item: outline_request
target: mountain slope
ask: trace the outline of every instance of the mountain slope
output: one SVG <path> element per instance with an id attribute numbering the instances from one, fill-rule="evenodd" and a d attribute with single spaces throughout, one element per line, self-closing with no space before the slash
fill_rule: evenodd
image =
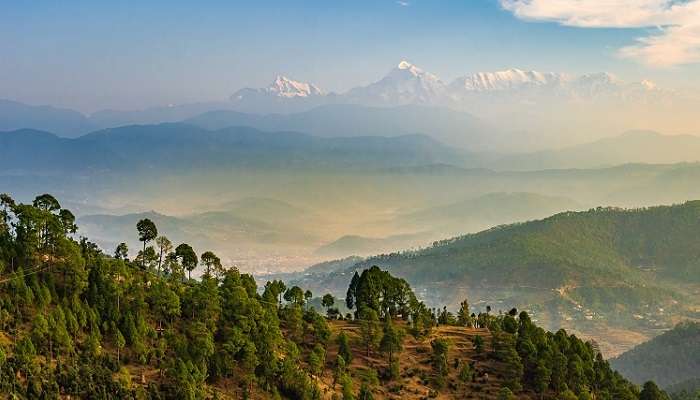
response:
<path id="1" fill-rule="evenodd" d="M 682 383 L 689 380 L 700 378 L 700 322 L 691 323 L 680 323 L 679 325 L 646 343 L 641 344 L 611 361 L 611 366 L 636 383 L 640 384 L 648 380 L 653 380 L 664 387 Z"/>
<path id="2" fill-rule="evenodd" d="M 263 88 L 244 88 L 237 91 L 230 97 L 230 107 L 238 111 L 261 114 L 278 113 L 285 113 L 305 111 L 313 107 L 327 103 L 328 99 L 326 93 L 315 85 L 310 83 L 296 81 L 283 76 L 277 76 L 271 84 Z"/>
<path id="3" fill-rule="evenodd" d="M 482 299 L 481 306 L 508 304 L 531 310 L 538 320 L 553 329 L 565 327 L 597 340 L 608 354 L 615 354 L 656 334 L 658 329 L 668 327 L 680 318 L 691 317 L 700 303 L 693 293 L 700 288 L 697 260 L 700 256 L 700 243 L 695 239 L 700 233 L 700 200 L 681 205 L 630 210 L 600 208 L 584 212 L 565 212 L 542 220 L 510 225 L 434 243 L 430 248 L 371 257 L 342 273 L 333 273 L 310 280 L 319 286 L 337 288 L 335 281 L 355 270 L 377 265 L 407 280 L 429 304 L 448 304 L 456 308 L 463 297 Z"/>
<path id="4" fill-rule="evenodd" d="M 456 278 L 489 279 L 495 267 L 500 273 L 512 272 L 537 262 L 539 273 L 547 272 L 548 279 L 542 280 L 532 276 L 511 276 L 505 281 L 499 277 L 500 283 L 515 284 L 515 279 L 525 279 L 524 283 L 549 282 L 556 285 L 593 282 L 603 278 L 590 273 L 612 274 L 625 273 L 639 266 L 653 266 L 660 277 L 698 280 L 696 258 L 700 256 L 700 245 L 694 238 L 700 230 L 700 200 L 676 206 L 632 210 L 610 209 L 597 209 L 585 212 L 567 212 L 542 220 L 507 226 L 448 240 L 406 257 L 399 255 L 368 260 L 367 263 L 377 262 L 393 265 L 394 270 L 403 272 L 415 281 L 427 278 L 419 267 L 425 263 L 442 259 L 438 266 L 430 268 L 430 279 L 447 280 Z M 589 268 L 589 273 L 581 274 L 578 268 Z M 668 240 L 671 233 L 674 240 Z"/>
<path id="5" fill-rule="evenodd" d="M 391 106 L 411 104 L 437 105 L 444 104 L 447 96 L 447 85 L 436 76 L 406 61 L 402 61 L 380 80 L 367 86 L 354 88 L 339 96 L 341 102 L 355 104 L 378 106 Z"/>
<path id="6" fill-rule="evenodd" d="M 61 138 L 51 133 L 27 129 L 6 132 L 0 132 L 0 146 L 3 150 L 3 157 L 0 157 L 0 171 L 6 173 L 16 171 L 31 171 L 42 174 L 53 174 L 70 171 L 80 171 L 81 173 L 113 167 L 120 164 L 121 159 L 116 153 L 98 143 L 93 143 L 72 139 Z"/>

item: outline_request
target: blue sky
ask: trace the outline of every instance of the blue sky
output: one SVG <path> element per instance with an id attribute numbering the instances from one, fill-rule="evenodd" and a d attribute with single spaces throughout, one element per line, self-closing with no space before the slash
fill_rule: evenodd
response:
<path id="1" fill-rule="evenodd" d="M 618 10 L 578 9 L 573 0 L 411 0 L 405 5 L 393 0 L 354 1 L 336 0 L 314 1 L 279 0 L 235 1 L 35 1 L 27 2 L 3 2 L 0 18 L 0 97 L 36 104 L 54 104 L 89 112 L 105 108 L 133 109 L 162 104 L 224 99 L 242 86 L 265 86 L 278 74 L 314 83 L 326 90 L 340 91 L 378 79 L 404 58 L 448 80 L 467 73 L 514 67 L 575 73 L 609 71 L 626 80 L 651 79 L 671 89 L 700 86 L 700 69 L 693 57 L 648 56 L 647 47 L 622 54 L 621 50 L 634 45 L 639 38 L 659 36 L 659 24 L 693 25 L 676 16 L 642 11 L 637 19 L 609 22 L 602 13 L 614 14 Z M 558 6 L 568 2 L 572 5 L 563 12 Z M 670 58 L 670 65 L 653 65 Z M 661 4 L 671 0 L 651 0 Z"/>

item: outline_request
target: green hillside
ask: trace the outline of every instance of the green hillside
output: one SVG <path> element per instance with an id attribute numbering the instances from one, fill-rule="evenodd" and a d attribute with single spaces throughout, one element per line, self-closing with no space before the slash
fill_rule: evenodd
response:
<path id="1" fill-rule="evenodd" d="M 566 212 L 542 220 L 499 227 L 479 233 L 436 242 L 431 248 L 405 254 L 395 254 L 368 259 L 366 263 L 380 263 L 391 266 L 414 281 L 459 279 L 488 280 L 496 272 L 505 276 L 505 283 L 540 285 L 581 285 L 609 282 L 610 278 L 618 278 L 632 284 L 642 271 L 653 271 L 661 278 L 700 282 L 698 259 L 700 255 L 700 200 L 679 205 L 629 210 L 610 208 L 600 208 L 582 212 Z M 527 273 L 517 273 L 527 267 Z"/>
<path id="2" fill-rule="evenodd" d="M 700 323 L 692 323 L 688 322 L 679 324 L 671 330 L 659 336 L 648 342 L 642 344 L 612 360 L 611 365 L 625 376 L 637 383 L 652 380 L 665 387 L 685 383 L 691 384 L 691 380 L 700 379 Z"/>
<path id="3" fill-rule="evenodd" d="M 485 300 L 482 305 L 514 304 L 530 308 L 541 321 L 553 329 L 562 326 L 573 328 L 595 335 L 595 339 L 618 347 L 607 349 L 611 355 L 657 334 L 659 329 L 670 328 L 678 318 L 696 316 L 697 297 L 694 293 L 700 283 L 700 200 L 678 205 L 636 209 L 598 208 L 583 212 L 566 212 L 541 220 L 497 227 L 486 231 L 436 242 L 430 248 L 372 257 L 356 265 L 355 270 L 377 264 L 408 280 L 428 303 L 457 305 L 461 297 L 475 295 Z M 602 332 L 604 326 L 630 331 L 620 340 Z M 334 286 L 332 281 L 341 275 L 336 273 L 319 280 L 319 285 Z"/>

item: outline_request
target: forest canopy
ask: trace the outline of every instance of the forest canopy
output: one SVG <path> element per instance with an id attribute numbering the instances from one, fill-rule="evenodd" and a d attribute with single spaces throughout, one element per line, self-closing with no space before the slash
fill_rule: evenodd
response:
<path id="1" fill-rule="evenodd" d="M 187 243 L 173 244 L 149 219 L 140 220 L 133 230 L 143 244 L 133 258 L 124 242 L 108 254 L 78 233 L 74 215 L 49 194 L 43 194 L 29 204 L 16 203 L 8 194 L 0 197 L 0 391 L 14 398 L 55 399 L 70 395 L 78 398 L 199 399 L 231 396 L 221 388 L 232 389 L 236 398 L 324 399 L 338 387 L 343 399 L 370 399 L 379 382 L 394 382 L 403 378 L 406 371 L 399 358 L 408 334 L 423 339 L 439 326 L 453 326 L 462 329 L 480 329 L 491 337 L 490 343 L 474 338 L 474 349 L 488 361 L 504 365 L 503 392 L 536 394 L 547 398 L 572 395 L 577 398 L 616 399 L 666 398 L 653 384 L 640 389 L 612 370 L 593 345 L 561 330 L 553 334 L 535 326 L 526 312 L 493 315 L 488 311 L 475 316 L 465 299 L 456 315 L 445 309 L 429 309 L 418 299 L 407 282 L 375 266 L 356 273 L 349 284 L 346 304 L 355 314 L 342 316 L 334 309 L 335 299 L 330 295 L 323 296 L 322 305 L 328 309 L 325 317 L 309 305 L 315 294 L 297 286 L 287 287 L 283 281 L 271 281 L 260 289 L 252 276 L 222 265 L 220 259 L 210 250 L 199 254 Z M 443 389 L 451 367 L 447 359 L 451 342 L 441 339 L 431 341 L 434 391 Z M 365 372 L 358 390 L 351 380 L 360 374 L 352 362 L 364 355 L 383 354 L 385 362 L 374 372 Z M 339 318 L 358 332 L 357 340 L 342 330 L 334 334 L 333 328 Z M 333 386 L 321 389 L 323 370 L 332 368 Z M 473 374 L 469 366 L 460 366 L 460 379 L 467 381 Z M 191 276 L 195 270 L 203 272 L 198 279 Z"/>

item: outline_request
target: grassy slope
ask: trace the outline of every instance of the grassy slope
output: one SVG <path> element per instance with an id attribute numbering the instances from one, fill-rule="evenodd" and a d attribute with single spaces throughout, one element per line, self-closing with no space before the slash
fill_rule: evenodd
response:
<path id="1" fill-rule="evenodd" d="M 421 399 L 430 397 L 431 392 L 439 399 L 469 398 L 495 399 L 502 385 L 502 374 L 504 366 L 495 360 L 489 352 L 491 334 L 485 329 L 445 326 L 434 329 L 427 338 L 416 339 L 408 334 L 404 339 L 404 349 L 399 358 L 400 362 L 401 378 L 394 381 L 381 381 L 373 392 L 376 399 Z M 379 370 L 386 368 L 388 363 L 386 356 L 374 351 L 367 357 L 359 336 L 359 326 L 343 321 L 332 321 L 331 325 L 334 335 L 344 330 L 349 337 L 353 353 L 353 360 L 350 366 L 354 387 L 358 391 L 364 375 L 361 371 L 371 368 Z M 434 375 L 430 361 L 432 351 L 430 342 L 437 338 L 447 339 L 450 343 L 448 359 L 450 368 L 447 386 L 437 391 L 430 381 Z M 326 369 L 322 378 L 320 376 L 321 386 L 327 388 L 326 398 L 330 399 L 334 391 L 340 394 L 340 385 L 332 387 L 332 361 L 337 356 L 338 346 L 334 343 L 329 346 Z M 458 378 L 458 371 L 453 364 L 455 359 L 460 359 L 460 366 L 474 361 L 476 372 L 474 381 L 467 383 L 461 382 Z M 484 353 L 480 355 L 475 353 L 472 342 L 476 335 L 483 336 L 486 344 Z M 520 397 L 526 399 L 531 397 L 526 393 Z"/>

